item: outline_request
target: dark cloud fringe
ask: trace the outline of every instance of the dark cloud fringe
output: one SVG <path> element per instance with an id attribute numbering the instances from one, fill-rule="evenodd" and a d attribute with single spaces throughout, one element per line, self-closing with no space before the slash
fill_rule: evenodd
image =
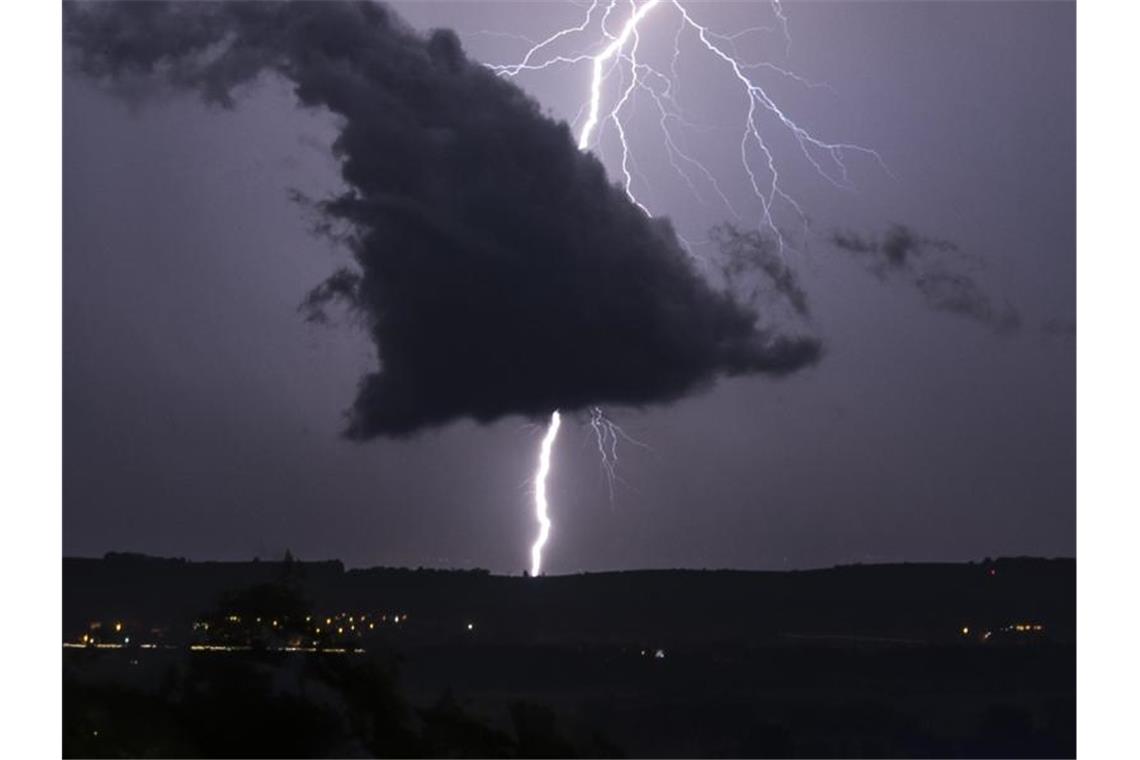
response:
<path id="1" fill-rule="evenodd" d="M 1011 332 L 1019 329 L 1021 322 L 1020 314 L 1010 304 L 998 305 L 974 278 L 961 269 L 962 258 L 959 247 L 953 242 L 920 235 L 906 225 L 894 224 L 889 227 L 880 240 L 848 231 L 837 231 L 832 234 L 831 241 L 836 248 L 859 257 L 871 271 L 884 280 L 890 277 L 901 277 L 914 286 L 930 308 L 975 321 L 999 333 Z M 956 259 L 947 258 L 947 254 L 956 255 Z"/>
<path id="2" fill-rule="evenodd" d="M 290 81 L 302 106 L 325 108 L 340 117 L 334 147 L 348 191 L 319 205 L 332 223 L 349 223 L 356 270 L 339 271 L 311 292 L 304 305 L 314 320 L 330 300 L 345 300 L 363 319 L 380 356 L 381 369 L 364 377 L 348 417 L 348 435 L 355 438 L 405 434 L 465 417 L 488 421 L 510 414 L 539 415 L 598 404 L 642 405 L 672 401 L 705 387 L 718 376 L 751 373 L 782 375 L 818 361 L 821 348 L 816 338 L 786 336 L 758 327 L 754 309 L 711 287 L 693 268 L 668 221 L 648 218 L 610 184 L 599 161 L 577 150 L 568 126 L 543 116 L 537 103 L 512 84 L 467 59 L 454 33 L 440 30 L 421 38 L 388 9 L 373 3 L 129 3 L 66 7 L 65 38 L 74 65 L 102 81 L 154 80 L 225 106 L 233 105 L 236 88 L 269 71 Z M 796 299 L 796 285 L 785 276 L 782 287 Z"/>

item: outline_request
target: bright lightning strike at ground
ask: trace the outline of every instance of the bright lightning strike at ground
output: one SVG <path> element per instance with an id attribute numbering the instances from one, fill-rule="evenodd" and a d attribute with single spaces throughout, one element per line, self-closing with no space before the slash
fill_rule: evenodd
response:
<path id="1" fill-rule="evenodd" d="M 540 446 L 537 469 L 534 478 L 534 499 L 535 517 L 539 527 L 539 533 L 531 548 L 531 576 L 537 576 L 541 571 L 543 550 L 549 538 L 551 527 L 547 482 L 551 468 L 553 447 L 561 425 L 561 413 L 556 410 L 552 415 Z M 613 502 L 615 482 L 621 481 L 616 474 L 619 438 L 643 448 L 649 448 L 646 444 L 632 437 L 619 425 L 607 417 L 600 407 L 592 407 L 589 424 L 595 435 L 611 502 Z"/>
<path id="2" fill-rule="evenodd" d="M 540 574 L 542 567 L 542 551 L 550 535 L 551 525 L 547 493 L 547 480 L 551 466 L 552 448 L 558 434 L 561 422 L 560 414 L 557 410 L 552 413 L 550 421 L 541 443 L 537 471 L 535 477 L 534 503 L 536 519 L 539 525 L 539 533 L 531 549 L 531 575 L 535 577 Z"/>

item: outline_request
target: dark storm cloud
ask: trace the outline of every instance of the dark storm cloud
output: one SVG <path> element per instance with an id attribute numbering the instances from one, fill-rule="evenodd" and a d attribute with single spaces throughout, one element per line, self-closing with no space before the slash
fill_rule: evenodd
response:
<path id="1" fill-rule="evenodd" d="M 734 292 L 739 292 L 737 286 L 745 279 L 752 281 L 746 296 L 747 302 L 759 302 L 762 298 L 765 287 L 784 300 L 796 315 L 807 317 L 810 311 L 807 293 L 803 288 L 796 273 L 781 256 L 776 242 L 756 230 L 742 230 L 731 224 L 724 224 L 714 228 L 710 233 L 722 261 L 720 269 L 725 281 Z M 752 277 L 758 273 L 763 279 L 758 284 Z"/>
<path id="2" fill-rule="evenodd" d="M 674 400 L 707 385 L 718 376 L 751 373 L 786 374 L 818 360 L 819 341 L 759 328 L 755 309 L 713 288 L 696 273 L 667 220 L 648 218 L 608 182 L 601 163 L 577 150 L 567 125 L 544 117 L 536 101 L 467 58 L 454 34 L 441 30 L 420 38 L 389 10 L 374 4 L 306 3 L 159 4 L 125 3 L 66 8 L 65 38 L 81 71 L 119 86 L 157 81 L 229 107 L 245 85 L 268 71 L 287 78 L 303 106 L 326 108 L 338 117 L 339 134 L 333 146 L 348 192 L 317 204 L 330 226 L 347 223 L 357 269 L 338 272 L 311 292 L 303 307 L 316 320 L 329 300 L 344 300 L 363 318 L 380 357 L 381 369 L 362 378 L 349 418 L 348 434 L 359 438 L 406 433 L 466 416 L 485 421 L 509 414 L 537 415 L 602 403 L 640 405 Z M 807 308 L 797 284 L 768 261 L 760 263 L 799 311 Z"/>
<path id="3" fill-rule="evenodd" d="M 854 232 L 838 231 L 832 234 L 832 243 L 842 250 L 862 256 L 868 267 L 878 275 L 885 276 L 892 272 L 910 270 L 921 260 L 929 259 L 931 253 L 955 253 L 960 250 L 954 242 L 919 235 L 906 225 L 892 224 L 881 239 L 866 237 Z"/>
<path id="4" fill-rule="evenodd" d="M 976 321 L 998 332 L 1008 332 L 1020 328 L 1021 320 L 1017 311 L 1009 304 L 998 305 L 976 280 L 963 269 L 970 261 L 953 242 L 921 235 L 905 225 L 893 224 L 881 238 L 871 238 L 853 232 L 836 231 L 830 241 L 839 249 L 857 256 L 869 270 L 883 280 L 895 278 L 904 280 L 916 288 L 926 303 L 932 308 Z"/>

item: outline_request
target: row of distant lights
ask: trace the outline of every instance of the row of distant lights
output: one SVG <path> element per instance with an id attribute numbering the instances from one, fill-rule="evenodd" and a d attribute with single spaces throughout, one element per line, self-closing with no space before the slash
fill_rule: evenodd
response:
<path id="1" fill-rule="evenodd" d="M 66 647 L 84 647 L 107 648 L 121 648 L 126 645 L 130 644 L 130 636 L 124 636 L 122 642 L 113 642 L 99 641 L 97 637 L 88 633 L 84 633 L 81 638 L 81 643 L 74 643 L 68 642 L 63 645 Z M 120 622 L 114 622 L 113 627 L 116 634 L 122 634 L 124 625 Z M 98 630 L 102 628 L 102 623 L 94 623 L 89 626 L 89 630 Z M 156 648 L 155 644 L 142 644 L 142 648 Z"/>
<path id="2" fill-rule="evenodd" d="M 1044 631 L 1044 626 L 1036 623 L 1019 623 L 1005 626 L 999 629 L 1004 632 L 1031 633 Z M 982 640 L 989 640 L 992 636 L 992 631 L 987 630 L 981 636 Z M 971 629 L 967 626 L 963 626 L 960 633 L 964 636 L 969 636 Z"/>
<path id="3" fill-rule="evenodd" d="M 376 620 L 369 620 L 368 614 L 354 615 L 340 613 L 333 616 L 325 617 L 322 629 L 319 617 L 313 628 L 314 634 L 319 635 L 326 629 L 331 631 L 335 624 L 337 635 L 344 635 L 346 621 L 350 634 L 357 632 L 358 622 L 362 633 L 366 624 L 368 630 L 375 630 Z M 84 633 L 79 644 L 68 642 L 64 645 L 69 647 L 90 646 L 109 648 L 119 648 L 131 642 L 129 636 L 123 638 L 122 643 L 110 642 L 98 642 L 94 636 Z M 192 645 L 190 649 L 206 651 L 221 650 L 230 651 L 236 648 L 228 645 L 200 645 Z M 392 613 L 390 623 L 397 624 L 406 623 L 410 617 L 405 613 Z M 196 621 L 193 625 L 193 630 L 209 631 L 211 625 L 206 621 Z M 240 615 L 231 614 L 225 617 L 226 622 L 239 624 L 243 621 Z M 279 628 L 283 625 L 279 619 L 270 619 L 270 625 L 274 628 Z M 475 630 L 475 622 L 466 622 L 464 628 L 471 633 Z M 114 627 L 115 633 L 121 633 L 123 629 L 122 622 L 115 622 Z M 380 623 L 389 623 L 389 615 L 383 613 L 380 617 Z M 313 615 L 306 615 L 305 622 L 313 624 Z M 102 627 L 102 623 L 93 623 L 90 628 L 94 630 Z M 262 617 L 255 617 L 254 622 L 260 625 L 263 621 Z M 305 649 L 300 647 L 285 647 L 286 650 L 300 650 Z M 142 648 L 156 648 L 153 644 L 142 644 Z"/>
<path id="4" fill-rule="evenodd" d="M 304 621 L 312 626 L 314 635 L 319 636 L 324 632 L 331 634 L 335 628 L 335 633 L 340 636 L 346 635 L 359 635 L 368 630 L 375 630 L 376 620 L 370 620 L 367 614 L 356 615 L 345 612 L 323 618 L 323 623 L 318 616 L 314 624 L 314 616 L 308 614 Z M 298 641 L 291 645 L 280 648 L 280 651 L 299 652 L 320 652 L 343 653 L 350 650 L 339 648 L 319 647 L 319 641 L 313 641 L 313 646 L 305 647 Z M 249 647 L 232 647 L 228 645 L 191 645 L 191 651 L 239 651 Z M 408 621 L 407 613 L 380 614 L 380 622 L 398 624 Z M 226 621 L 239 624 L 242 620 L 240 615 L 228 615 Z M 280 621 L 273 618 L 270 622 L 274 629 L 281 627 Z M 257 617 L 254 622 L 262 625 L 262 617 Z M 202 623 L 203 629 L 208 630 L 208 623 Z M 354 653 L 362 652 L 362 649 L 352 649 Z"/>
<path id="5" fill-rule="evenodd" d="M 313 629 L 317 636 L 324 630 L 331 631 L 335 625 L 337 635 L 344 635 L 346 624 L 350 633 L 357 632 L 358 623 L 362 633 L 366 625 L 368 630 L 375 630 L 376 620 L 370 620 L 367 614 L 353 615 L 345 613 L 338 614 L 323 618 L 323 629 L 319 615 Z M 393 613 L 392 615 L 382 614 L 379 622 L 398 624 L 408 622 L 409 616 L 405 613 Z M 210 626 L 208 622 L 200 621 L 194 623 L 194 630 L 203 630 L 208 631 Z M 225 618 L 226 622 L 241 624 L 242 616 L 230 614 Z M 270 619 L 270 626 L 278 629 L 283 624 L 277 619 Z M 314 619 L 312 615 L 308 615 L 304 618 L 306 623 L 313 624 Z M 263 618 L 257 617 L 253 621 L 258 624 L 263 624 Z"/>
<path id="6" fill-rule="evenodd" d="M 376 622 L 364 613 L 358 616 L 344 613 L 324 618 L 324 625 L 330 632 L 335 623 L 337 635 L 344 635 L 346 622 L 350 634 L 358 633 L 357 626 L 359 622 L 361 632 L 375 629 Z M 130 644 L 131 640 L 129 635 L 123 636 L 122 641 L 100 641 L 98 637 L 90 633 L 84 633 L 78 642 L 64 642 L 64 648 L 90 648 L 118 649 Z M 235 651 L 241 648 L 227 645 L 207 645 L 199 644 L 190 646 L 192 650 L 213 651 Z M 384 613 L 380 617 L 380 622 L 397 624 L 406 623 L 410 617 L 405 613 L 394 613 L 390 616 Z M 196 621 L 193 625 L 193 630 L 209 631 L 210 623 L 206 621 Z M 242 619 L 240 615 L 229 615 L 224 619 L 230 623 L 241 623 Z M 123 634 L 123 622 L 114 622 L 113 627 L 115 634 Z M 95 631 L 104 627 L 100 621 L 89 625 L 89 631 Z M 280 628 L 283 624 L 277 619 L 270 619 L 271 628 Z M 320 635 L 323 630 L 318 619 L 313 633 Z M 140 644 L 140 648 L 149 649 L 158 648 L 158 644 Z M 303 647 L 284 647 L 284 651 L 303 651 Z M 313 615 L 309 615 L 305 617 L 306 623 L 313 623 Z M 262 617 L 255 617 L 255 622 L 260 625 L 263 621 Z M 469 624 L 468 629 L 474 627 Z"/>
<path id="7" fill-rule="evenodd" d="M 374 620 L 369 620 L 367 615 L 362 614 L 358 616 L 352 615 L 347 615 L 348 628 L 350 633 L 357 632 L 357 623 L 359 623 L 363 632 L 365 624 L 368 630 L 374 630 L 376 624 Z M 345 632 L 344 626 L 346 614 L 341 613 L 334 616 L 324 618 L 324 626 L 330 630 L 336 624 L 336 633 L 343 636 Z M 391 622 L 396 625 L 407 621 L 409 616 L 405 613 L 396 613 L 391 616 Z M 389 621 L 389 616 L 385 614 L 380 616 L 380 622 L 385 623 Z M 322 631 L 318 619 L 318 625 L 314 627 L 315 634 L 320 635 Z M 306 623 L 312 623 L 312 616 L 306 616 Z M 277 627 L 277 621 L 273 621 L 273 626 Z"/>

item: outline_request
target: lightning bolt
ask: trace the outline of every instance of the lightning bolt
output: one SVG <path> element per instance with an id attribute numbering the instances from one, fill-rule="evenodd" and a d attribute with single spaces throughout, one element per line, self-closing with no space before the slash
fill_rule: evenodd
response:
<path id="1" fill-rule="evenodd" d="M 760 211 L 757 228 L 777 241 L 782 256 L 787 241 L 780 224 L 781 209 L 795 217 L 806 233 L 808 220 L 800 204 L 782 186 L 780 165 L 764 133 L 766 126 L 781 130 L 793 140 L 806 164 L 822 179 L 840 190 L 853 188 L 847 159 L 857 153 L 872 159 L 890 174 L 878 152 L 858 144 L 824 140 L 794 120 L 752 73 L 769 72 L 809 88 L 823 87 L 769 61 L 746 61 L 737 51 L 737 41 L 746 35 L 774 31 L 768 27 L 750 27 L 731 34 L 718 33 L 696 19 L 681 0 L 628 0 L 629 15 L 616 35 L 606 25 L 619 6 L 619 0 L 592 0 L 580 24 L 561 29 L 531 46 L 516 64 L 485 64 L 501 76 L 510 77 L 560 66 L 589 65 L 591 74 L 586 99 L 575 121 L 587 114 L 578 134 L 579 149 L 598 148 L 603 126 L 612 124 L 620 147 L 622 183 L 628 198 L 648 215 L 653 214 L 635 189 L 634 153 L 625 114 L 640 92 L 656 110 L 664 148 L 671 167 L 702 204 L 708 201 L 698 189 L 703 183 L 737 221 L 744 217 L 727 196 L 715 174 L 684 148 L 683 130 L 694 130 L 697 125 L 687 117 L 678 100 L 678 63 L 686 37 L 696 42 L 711 59 L 722 67 L 747 104 L 740 126 L 739 162 Z M 670 10 L 677 23 L 668 73 L 645 63 L 638 56 L 642 30 Z M 575 54 L 555 53 L 560 44 L 587 33 L 595 26 L 602 37 Z M 787 20 L 779 0 L 772 0 L 771 8 L 787 49 L 790 45 Z M 603 109 L 606 82 L 618 72 L 622 84 L 611 105 Z M 682 242 L 692 254 L 693 243 L 682 237 Z"/>
<path id="2" fill-rule="evenodd" d="M 551 416 L 550 421 L 541 443 L 535 481 L 534 503 L 536 519 L 539 525 L 539 533 L 531 548 L 531 576 L 536 577 L 540 574 L 542 566 L 542 551 L 548 540 L 551 529 L 547 491 L 547 480 L 551 467 L 552 449 L 561 425 L 560 411 L 555 410 Z"/>
<path id="3" fill-rule="evenodd" d="M 615 431 L 608 423 L 600 407 L 594 407 L 591 411 L 590 425 L 595 435 L 602 468 L 607 483 L 611 504 L 614 497 L 614 483 L 617 478 L 616 469 L 618 459 L 616 450 L 617 440 Z"/>
<path id="4" fill-rule="evenodd" d="M 621 184 L 629 200 L 650 217 L 653 213 L 638 193 L 636 179 L 649 183 L 637 170 L 626 114 L 641 94 L 656 112 L 662 143 L 670 167 L 700 203 L 707 205 L 706 193 L 711 193 L 738 223 L 746 216 L 728 197 L 719 178 L 687 149 L 686 133 L 702 131 L 700 126 L 687 116 L 679 101 L 678 66 L 686 38 L 697 44 L 723 71 L 746 105 L 740 124 L 739 163 L 759 213 L 755 221 L 756 230 L 776 241 L 781 258 L 788 247 L 781 219 L 796 219 L 806 239 L 809 221 L 802 207 L 781 183 L 781 165 L 764 133 L 771 127 L 791 138 L 806 164 L 820 178 L 840 190 L 853 188 L 847 158 L 857 154 L 872 159 L 890 176 L 890 171 L 877 151 L 852 143 L 826 141 L 795 121 L 755 76 L 764 71 L 811 89 L 828 86 L 813 82 L 767 60 L 747 61 L 738 53 L 738 41 L 747 36 L 776 31 L 772 27 L 754 26 L 728 34 L 717 32 L 697 20 L 680 0 L 620 0 L 621 7 L 628 7 L 628 15 L 616 34 L 610 30 L 610 18 L 619 12 L 619 0 L 591 0 L 580 23 L 557 30 L 531 46 L 516 64 L 484 64 L 500 76 L 513 78 L 525 72 L 538 72 L 558 66 L 589 65 L 590 77 L 586 98 L 572 124 L 585 117 L 577 135 L 579 150 L 600 150 L 604 126 L 612 125 L 620 150 Z M 546 487 L 552 448 L 560 426 L 560 414 L 555 410 L 543 439 L 535 479 L 535 511 L 540 530 L 531 550 L 531 575 L 540 574 L 543 550 L 550 533 Z M 592 408 L 589 423 L 594 433 L 612 503 L 620 438 L 641 446 L 597 407 Z M 639 59 L 641 35 L 651 21 L 664 17 L 669 10 L 674 18 L 673 47 L 667 73 Z M 787 54 L 791 44 L 787 19 L 779 0 L 771 0 L 771 10 Z M 570 54 L 557 52 L 560 45 L 595 31 L 599 35 Z M 607 83 L 616 74 L 621 82 L 607 107 Z M 698 244 L 678 234 L 681 243 L 692 256 Z"/>
<path id="5" fill-rule="evenodd" d="M 613 504 L 615 484 L 623 481 L 617 474 L 619 439 L 645 449 L 650 448 L 647 444 L 631 436 L 619 425 L 607 416 L 600 407 L 592 407 L 589 424 L 594 434 L 603 472 L 608 489 L 611 505 Z"/>
<path id="6" fill-rule="evenodd" d="M 622 29 L 621 33 L 599 54 L 593 57 L 592 62 L 593 75 L 591 81 L 588 118 L 581 131 L 578 144 L 579 150 L 585 150 L 589 145 L 590 136 L 598 121 L 601 95 L 601 87 L 604 76 L 605 63 L 621 50 L 632 36 L 637 40 L 637 27 L 641 20 L 655 7 L 659 4 L 660 0 L 646 0 L 631 16 Z M 622 98 L 623 102 L 629 94 L 628 88 Z M 611 114 L 611 118 L 620 108 L 620 104 Z M 638 82 L 635 76 L 630 87 Z M 614 7 L 612 2 L 610 8 Z"/>

